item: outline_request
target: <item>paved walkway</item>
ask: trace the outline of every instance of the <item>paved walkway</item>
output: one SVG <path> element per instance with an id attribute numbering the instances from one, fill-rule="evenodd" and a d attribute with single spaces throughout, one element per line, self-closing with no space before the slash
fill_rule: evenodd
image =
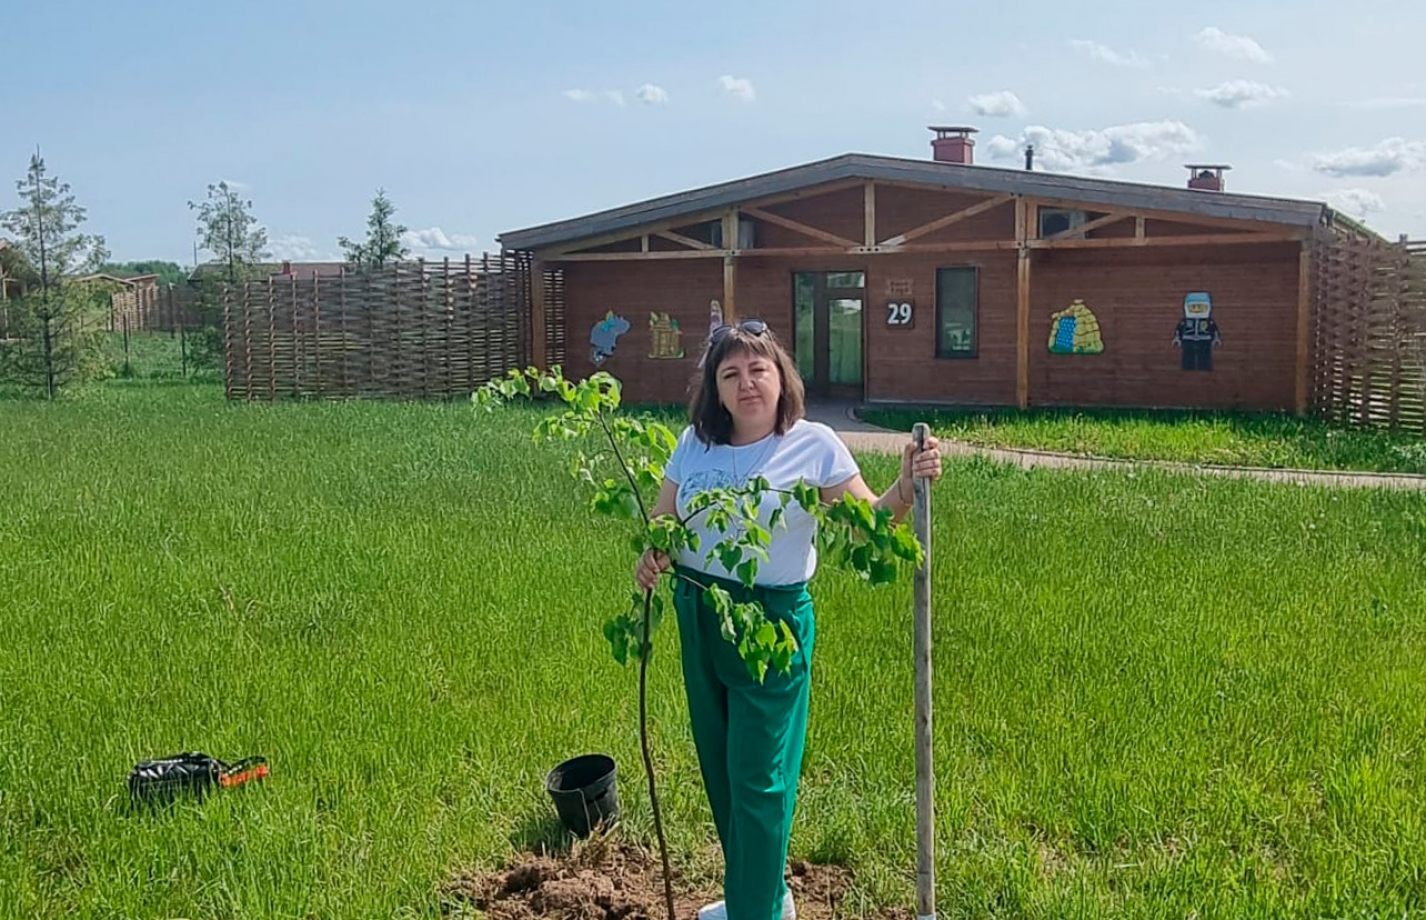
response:
<path id="1" fill-rule="evenodd" d="M 1157 469 L 1193 475 L 1212 475 L 1311 485 L 1426 490 L 1426 475 L 1281 469 L 1195 464 L 1161 461 L 1109 459 L 1027 449 L 986 448 L 958 441 L 943 440 L 941 447 L 944 456 L 978 456 L 1027 468 L 1042 467 L 1060 469 Z M 908 438 L 906 433 L 890 431 L 867 423 L 856 416 L 857 404 L 845 402 L 811 402 L 807 408 L 807 418 L 831 426 L 853 451 L 900 454 Z"/>

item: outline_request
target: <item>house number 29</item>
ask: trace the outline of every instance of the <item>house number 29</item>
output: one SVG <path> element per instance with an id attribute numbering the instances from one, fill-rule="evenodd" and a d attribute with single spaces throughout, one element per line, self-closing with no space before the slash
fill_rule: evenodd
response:
<path id="1" fill-rule="evenodd" d="M 913 322 L 913 302 L 904 300 L 887 302 L 888 315 L 886 322 L 888 326 L 911 326 Z"/>

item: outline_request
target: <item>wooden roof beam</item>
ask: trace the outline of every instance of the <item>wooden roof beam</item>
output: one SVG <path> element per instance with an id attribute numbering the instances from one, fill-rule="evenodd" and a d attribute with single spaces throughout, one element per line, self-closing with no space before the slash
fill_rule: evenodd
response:
<path id="1" fill-rule="evenodd" d="M 543 256 L 542 260 L 548 263 L 651 261 L 724 257 L 732 253 L 720 249 L 694 250 L 687 250 L 612 252 L 587 253 L 581 252 Z"/>
<path id="2" fill-rule="evenodd" d="M 695 250 L 714 250 L 718 248 L 712 245 L 690 237 L 668 230 L 659 230 L 650 234 Z"/>
<path id="3" fill-rule="evenodd" d="M 599 235 L 535 250 L 535 254 L 548 260 L 562 259 L 568 255 L 592 248 L 639 239 L 643 235 L 721 219 L 728 208 L 724 207 L 685 214 L 669 219 L 649 223 L 641 226 Z M 767 207 L 789 202 L 816 198 L 861 187 L 865 181 L 860 179 L 844 179 L 750 200 L 747 204 L 758 207 Z"/>
<path id="4" fill-rule="evenodd" d="M 803 235 L 849 249 L 862 245 L 857 242 L 780 215 L 754 207 L 743 207 L 742 212 L 757 219 L 773 224 Z"/>
<path id="5" fill-rule="evenodd" d="M 1042 239 L 1048 241 L 1078 237 L 1092 231 L 1118 222 L 1133 216 L 1128 213 L 1116 212 L 1108 214 L 1087 222 L 1079 226 L 1067 229 Z"/>
<path id="6" fill-rule="evenodd" d="M 1177 246 L 1203 246 L 1298 242 L 1302 238 L 1292 233 L 1229 233 L 1137 238 L 1133 237 L 1120 237 L 1085 239 L 1049 239 L 1029 240 L 1026 244 L 1027 248 L 1050 250 L 1073 249 L 1155 248 Z"/>
<path id="7" fill-rule="evenodd" d="M 1178 212 L 1139 208 L 1130 208 L 1123 211 L 1133 217 L 1182 224 L 1248 232 L 1281 233 L 1291 231 L 1297 234 L 1296 238 L 1302 238 L 1310 233 L 1310 228 L 1272 222 L 1211 217 L 1184 212 Z M 1061 199 L 1036 199 L 1036 205 L 1044 207 L 1093 211 L 1106 209 L 1092 201 Z"/>
<path id="8" fill-rule="evenodd" d="M 1002 195 L 993 197 L 961 210 L 882 241 L 880 247 L 895 247 L 996 208 L 1013 200 L 1013 195 Z"/>

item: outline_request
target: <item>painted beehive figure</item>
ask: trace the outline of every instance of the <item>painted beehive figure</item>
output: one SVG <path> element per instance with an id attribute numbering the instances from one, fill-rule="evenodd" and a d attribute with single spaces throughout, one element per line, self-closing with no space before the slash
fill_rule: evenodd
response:
<path id="1" fill-rule="evenodd" d="M 1105 351 L 1098 320 L 1082 300 L 1076 299 L 1067 309 L 1053 313 L 1048 346 L 1050 352 L 1058 354 L 1098 354 Z"/>

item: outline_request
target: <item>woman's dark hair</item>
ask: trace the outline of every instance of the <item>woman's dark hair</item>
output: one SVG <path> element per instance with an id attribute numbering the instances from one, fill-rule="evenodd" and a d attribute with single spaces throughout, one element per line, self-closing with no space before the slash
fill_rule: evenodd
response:
<path id="1" fill-rule="evenodd" d="M 776 433 L 783 434 L 797 421 L 804 417 L 805 390 L 794 360 L 779 342 L 770 328 L 756 321 L 745 321 L 736 326 L 724 326 L 713 334 L 701 371 L 696 379 L 690 406 L 690 419 L 697 437 L 705 444 L 727 444 L 733 435 L 733 421 L 731 415 L 719 400 L 716 373 L 725 359 L 735 354 L 748 353 L 768 359 L 774 364 L 781 379 L 775 426 Z M 745 326 L 761 329 L 756 332 L 749 331 Z"/>

